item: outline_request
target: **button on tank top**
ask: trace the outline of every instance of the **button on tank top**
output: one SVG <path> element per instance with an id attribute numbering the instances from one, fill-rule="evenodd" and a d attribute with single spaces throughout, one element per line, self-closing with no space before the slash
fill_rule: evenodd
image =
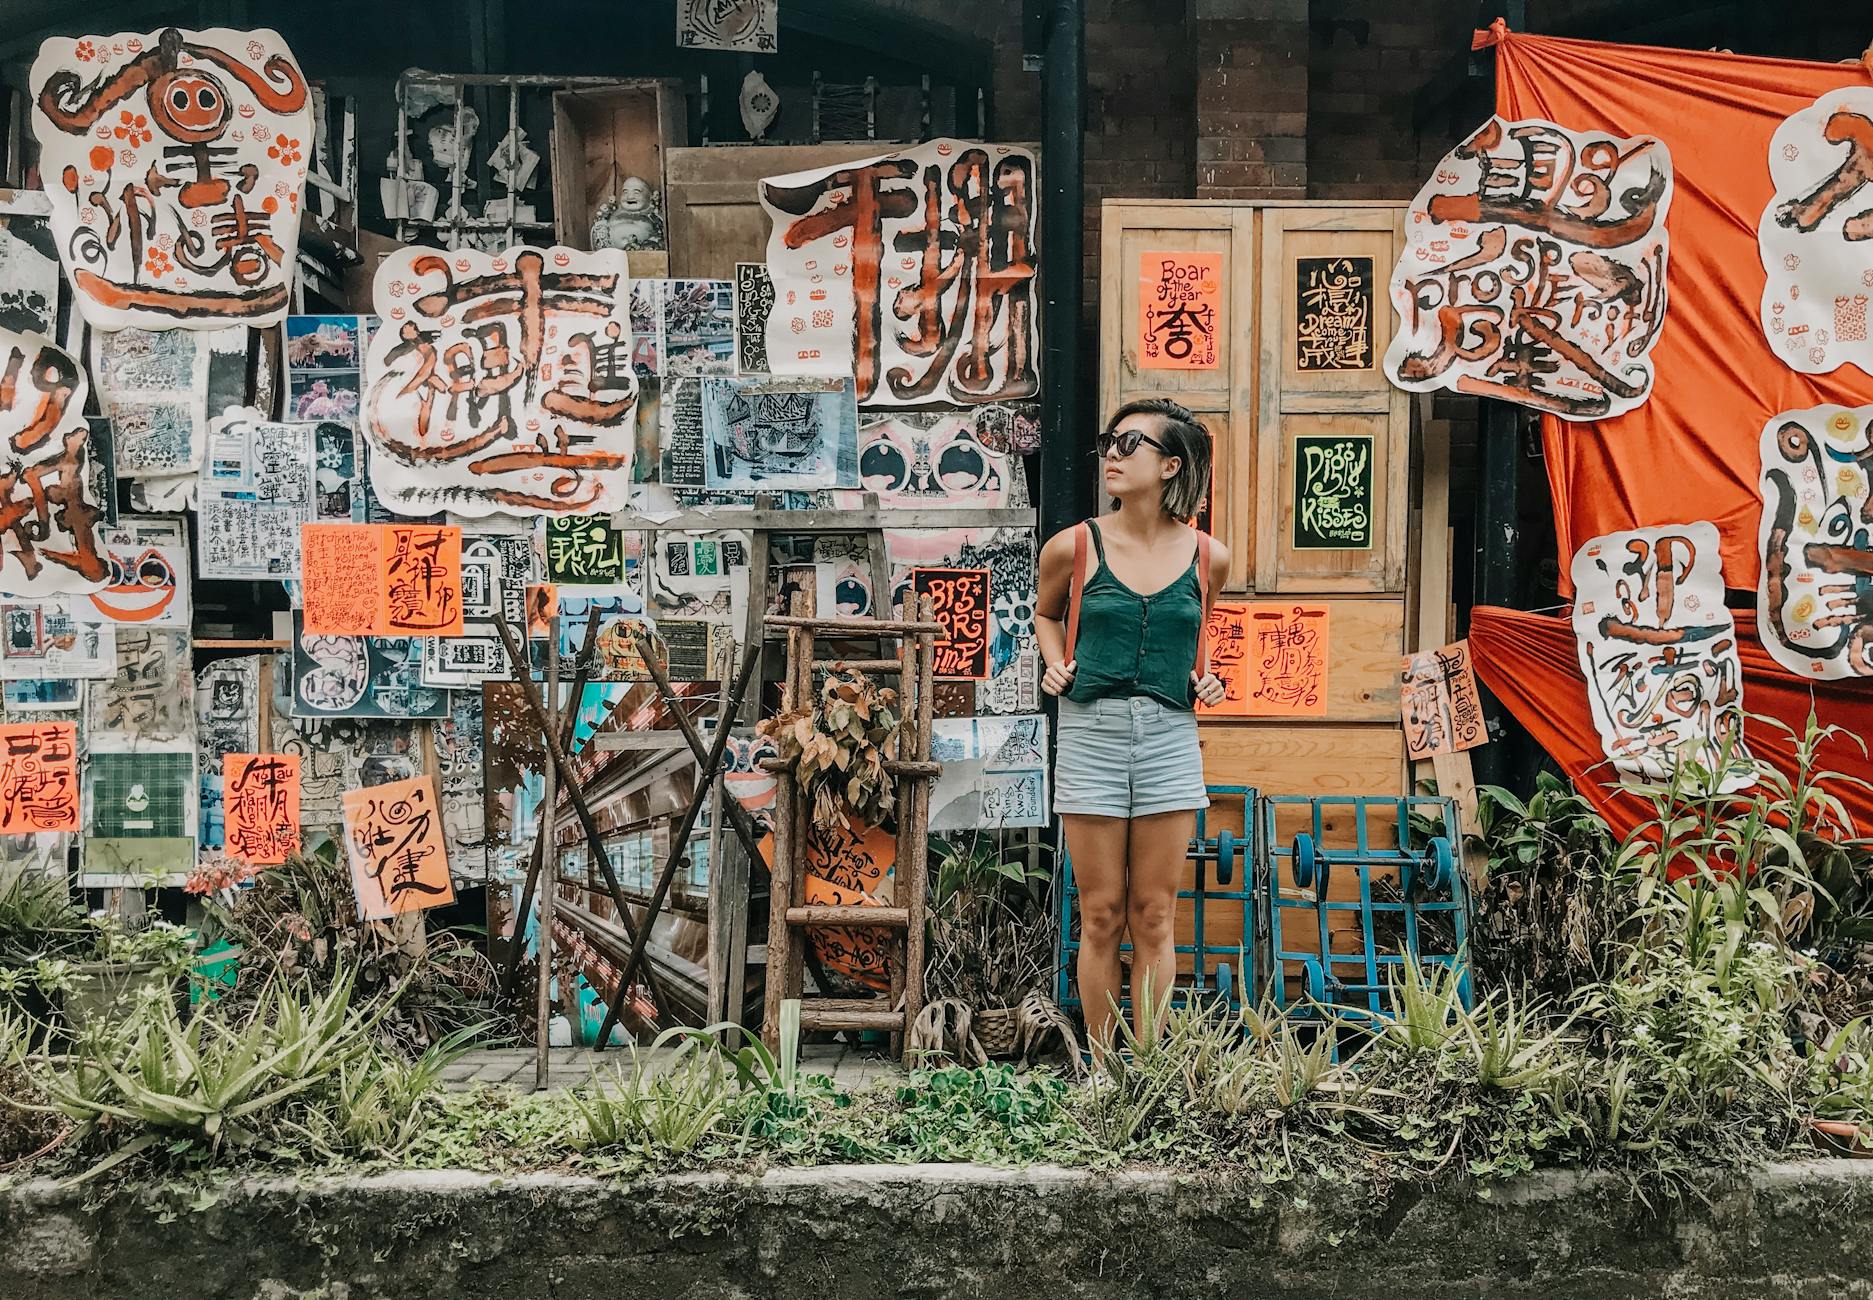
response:
<path id="1" fill-rule="evenodd" d="M 1141 595 L 1119 580 L 1109 567 L 1097 523 L 1087 522 L 1099 561 L 1081 592 L 1080 635 L 1075 648 L 1076 674 L 1066 697 L 1079 704 L 1110 697 L 1146 696 L 1176 710 L 1190 710 L 1195 703 L 1191 675 L 1195 666 L 1202 615 L 1202 594 L 1195 555 L 1188 569 L 1166 587 L 1149 595 Z"/>

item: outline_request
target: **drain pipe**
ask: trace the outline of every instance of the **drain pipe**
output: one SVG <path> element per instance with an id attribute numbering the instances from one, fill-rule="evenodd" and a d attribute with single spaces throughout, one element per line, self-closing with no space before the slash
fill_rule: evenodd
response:
<path id="1" fill-rule="evenodd" d="M 1043 109 L 1041 237 L 1042 417 L 1043 438 L 1040 453 L 1040 527 L 1043 540 L 1083 519 L 1092 506 L 1091 434 L 1086 423 L 1080 360 L 1084 260 L 1083 115 L 1085 17 L 1083 0 L 1041 0 L 1047 7 L 1042 55 Z"/>

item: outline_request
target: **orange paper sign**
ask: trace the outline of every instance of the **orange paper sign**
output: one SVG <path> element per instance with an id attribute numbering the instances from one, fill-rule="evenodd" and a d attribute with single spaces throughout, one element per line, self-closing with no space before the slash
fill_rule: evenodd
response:
<path id="1" fill-rule="evenodd" d="M 1402 657 L 1401 700 L 1409 756 L 1413 761 L 1473 749 L 1487 742 L 1487 736 L 1466 639 L 1436 649 Z"/>
<path id="2" fill-rule="evenodd" d="M 235 861 L 261 865 L 278 865 L 300 850 L 300 757 L 295 755 L 230 753 L 222 759 L 222 789 L 226 856 Z"/>
<path id="3" fill-rule="evenodd" d="M 1256 716 L 1322 716 L 1327 710 L 1329 651 L 1328 608 L 1272 602 L 1247 604 L 1249 690 L 1247 713 Z"/>
<path id="4" fill-rule="evenodd" d="M 377 631 L 380 608 L 379 582 L 381 543 L 379 526 L 358 524 L 302 524 L 301 529 L 301 565 L 304 615 L 303 628 L 306 635 L 370 635 Z"/>
<path id="5" fill-rule="evenodd" d="M 41 832 L 79 832 L 79 790 L 75 723 L 64 722 L 0 725 L 0 834 L 27 834 Z"/>
<path id="6" fill-rule="evenodd" d="M 894 896 L 895 835 L 878 827 L 862 828 L 853 823 L 812 827 L 807 845 L 804 895 L 811 906 L 889 906 Z M 890 929 L 867 927 L 816 927 L 809 933 L 814 952 L 824 967 L 880 991 L 890 988 L 889 958 L 895 943 Z M 773 840 L 769 835 L 760 843 L 764 859 L 772 864 Z"/>
<path id="7" fill-rule="evenodd" d="M 989 676 L 990 626 L 990 571 L 986 569 L 933 568 L 912 570 L 912 583 L 915 596 L 929 599 L 931 617 L 949 630 L 935 641 L 933 651 L 934 677 L 984 680 Z"/>
<path id="8" fill-rule="evenodd" d="M 379 920 L 405 913 L 446 905 L 455 899 L 433 776 L 425 776 L 344 792 L 341 798 L 345 839 L 359 914 L 364 920 Z"/>
<path id="9" fill-rule="evenodd" d="M 1209 669 L 1223 683 L 1226 693 L 1223 701 L 1215 706 L 1198 705 L 1197 712 L 1202 715 L 1224 717 L 1250 715 L 1251 679 L 1249 657 L 1249 606 L 1241 603 L 1216 602 L 1212 607 L 1208 627 Z"/>
<path id="10" fill-rule="evenodd" d="M 463 604 L 460 527 L 398 524 L 384 526 L 382 536 L 382 584 L 378 635 L 429 637 L 455 637 L 463 634 Z"/>
<path id="11" fill-rule="evenodd" d="M 557 584 L 551 583 L 527 584 L 525 595 L 525 607 L 528 637 L 546 637 L 550 634 L 552 617 L 558 610 Z"/>
<path id="12" fill-rule="evenodd" d="M 1221 253 L 1183 253 L 1147 252 L 1142 255 L 1140 269 L 1137 365 L 1142 369 L 1206 370 L 1219 366 L 1219 340 L 1222 323 Z"/>

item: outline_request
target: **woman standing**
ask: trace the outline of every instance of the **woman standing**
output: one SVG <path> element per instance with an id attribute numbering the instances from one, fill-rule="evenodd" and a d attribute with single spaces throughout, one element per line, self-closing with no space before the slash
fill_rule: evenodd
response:
<path id="1" fill-rule="evenodd" d="M 1228 572 L 1229 553 L 1189 525 L 1208 493 L 1211 461 L 1210 435 L 1191 412 L 1171 400 L 1151 399 L 1128 403 L 1114 414 L 1097 441 L 1105 494 L 1118 504 L 1115 513 L 1055 535 L 1040 554 L 1039 598 L 1038 638 L 1046 666 L 1042 689 L 1060 698 L 1054 810 L 1061 815 L 1079 894 L 1081 933 L 1077 975 L 1089 1037 L 1096 1055 L 1111 1049 L 1121 979 L 1119 948 L 1128 931 L 1134 954 L 1134 1026 L 1138 1026 L 1146 979 L 1159 1006 L 1168 1000 L 1177 973 L 1172 922 L 1197 810 L 1208 806 L 1193 705 L 1220 703 L 1225 689 L 1200 660 L 1211 595 Z"/>

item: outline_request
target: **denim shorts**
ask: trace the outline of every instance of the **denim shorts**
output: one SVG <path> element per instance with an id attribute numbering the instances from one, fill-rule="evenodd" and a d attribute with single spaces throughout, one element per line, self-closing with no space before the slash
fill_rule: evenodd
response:
<path id="1" fill-rule="evenodd" d="M 1195 713 L 1170 709 L 1150 697 L 1107 697 L 1083 704 L 1063 698 L 1059 701 L 1058 741 L 1054 787 L 1054 812 L 1132 818 L 1174 811 L 1201 809 L 1209 806 Z"/>

